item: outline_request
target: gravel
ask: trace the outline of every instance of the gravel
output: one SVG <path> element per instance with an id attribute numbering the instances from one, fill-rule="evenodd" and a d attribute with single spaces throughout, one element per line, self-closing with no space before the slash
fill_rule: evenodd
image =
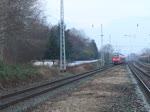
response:
<path id="1" fill-rule="evenodd" d="M 35 98 L 18 104 L 18 105 L 10 107 L 5 110 L 1 111 L 2 112 L 34 112 L 149 112 L 149 106 L 143 98 L 145 96 L 141 96 L 140 89 L 137 89 L 137 85 L 135 82 L 134 77 L 130 74 L 128 72 L 129 70 L 124 66 L 116 66 L 114 68 L 104 72 L 96 74 L 94 77 L 90 77 L 63 87 L 52 92 L 49 92 L 40 96 L 36 97 Z"/>
<path id="2" fill-rule="evenodd" d="M 118 66 L 110 71 L 97 74 L 97 75 L 89 80 L 81 81 L 85 83 L 80 83 L 79 82 L 78 87 L 72 88 L 70 92 L 67 92 L 57 95 L 53 98 L 50 97 L 48 100 L 33 108 L 28 109 L 27 111 L 38 112 L 148 112 L 149 106 L 146 106 L 145 103 L 141 97 L 137 93 L 136 84 L 132 83 L 131 76 L 132 75 L 128 75 L 128 71 L 126 67 L 124 66 Z"/>
<path id="3" fill-rule="evenodd" d="M 12 106 L 0 111 L 1 112 L 18 112 L 23 111 L 28 112 L 32 110 L 32 109 L 37 107 L 37 105 L 42 105 L 43 103 L 44 102 L 48 100 L 46 99 L 50 99 L 51 101 L 55 100 L 59 100 L 61 97 L 59 96 L 63 96 L 63 97 L 73 91 L 81 85 L 81 83 L 83 83 L 87 80 L 91 79 L 91 77 L 78 81 L 77 81 L 73 83 L 60 88 L 61 89 L 57 89 L 54 91 L 49 92 L 33 98 L 29 100 L 19 103 L 13 106 Z M 51 81 L 62 77 L 66 77 L 67 76 L 63 75 L 62 76 L 57 78 L 51 79 Z M 34 85 L 36 85 L 39 83 L 34 83 Z M 43 82 L 38 82 L 41 83 L 45 83 Z M 46 80 L 44 81 L 48 81 L 50 80 Z M 18 90 L 16 89 L 12 91 Z"/>
<path id="4" fill-rule="evenodd" d="M 150 105 L 147 101 L 139 86 L 138 85 L 137 81 L 135 80 L 134 75 L 133 76 L 129 68 L 128 69 L 128 65 L 127 68 L 129 73 L 129 77 L 132 83 L 135 87 L 136 91 L 136 95 L 139 97 L 139 101 L 143 103 L 144 107 L 148 110 L 149 110 L 148 112 L 150 112 L 150 106 Z"/>

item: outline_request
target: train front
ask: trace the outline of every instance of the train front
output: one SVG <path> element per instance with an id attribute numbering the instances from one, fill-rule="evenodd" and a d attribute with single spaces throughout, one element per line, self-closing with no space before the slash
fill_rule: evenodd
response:
<path id="1" fill-rule="evenodd" d="M 121 61 L 119 56 L 115 56 L 113 57 L 112 58 L 112 63 L 115 64 L 120 64 Z"/>
<path id="2" fill-rule="evenodd" d="M 125 63 L 126 60 L 124 55 L 119 53 L 114 53 L 113 57 L 112 58 L 112 63 L 114 64 L 118 64 Z"/>

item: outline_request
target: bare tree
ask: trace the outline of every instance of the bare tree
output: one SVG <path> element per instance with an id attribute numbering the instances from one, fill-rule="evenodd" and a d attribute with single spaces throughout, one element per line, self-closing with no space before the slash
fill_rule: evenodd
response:
<path id="1" fill-rule="evenodd" d="M 6 26 L 5 28 L 6 20 L 5 22 L 6 16 L 6 10 L 5 5 L 6 7 L 6 1 L 8 0 L 1 0 L 0 3 L 0 61 L 4 60 L 3 59 L 4 43 L 5 44 L 4 40 L 5 38 L 5 32 Z"/>
<path id="2" fill-rule="evenodd" d="M 100 55 L 102 50 L 104 54 L 104 59 L 106 64 L 110 63 L 112 55 L 113 55 L 114 51 L 113 46 L 109 44 L 106 44 L 106 46 L 105 44 L 99 52 L 99 56 Z"/>
<path id="3" fill-rule="evenodd" d="M 41 12 L 40 10 L 37 10 L 37 6 L 38 0 L 1 0 L 0 3 L 0 21 L 1 19 L 0 26 L 0 59 L 7 63 L 13 64 L 14 63 L 22 62 L 26 62 L 32 59 L 41 58 L 42 58 L 41 53 L 45 52 L 42 50 L 45 50 L 46 38 L 48 38 L 49 29 L 47 26 L 39 16 Z"/>

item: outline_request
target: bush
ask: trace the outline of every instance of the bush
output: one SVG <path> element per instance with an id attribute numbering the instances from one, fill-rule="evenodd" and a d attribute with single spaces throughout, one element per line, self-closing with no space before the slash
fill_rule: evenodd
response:
<path id="1" fill-rule="evenodd" d="M 4 80 L 2 79 L 6 80 L 10 80 L 17 79 L 22 80 L 28 78 L 26 77 L 30 77 L 35 74 L 36 74 L 36 69 L 32 67 L 28 66 L 27 68 L 27 66 L 19 65 L 6 65 L 2 63 L 0 63 L 0 80 Z"/>

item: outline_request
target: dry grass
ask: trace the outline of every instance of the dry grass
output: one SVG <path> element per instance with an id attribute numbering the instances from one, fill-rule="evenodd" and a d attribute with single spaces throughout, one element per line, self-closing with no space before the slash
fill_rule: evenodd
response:
<path id="1" fill-rule="evenodd" d="M 42 66 L 34 67 L 30 65 L 31 66 L 27 66 L 26 64 L 26 67 L 21 69 L 20 70 L 20 66 L 19 65 L 17 71 L 20 71 L 18 72 L 13 72 L 18 74 L 19 75 L 15 75 L 11 72 L 14 69 L 12 68 L 11 68 L 12 70 L 10 71 L 11 75 L 8 74 L 8 71 L 7 73 L 3 79 L 1 77 L 0 82 L 0 90 L 18 87 L 19 86 L 29 85 L 35 83 L 33 82 L 38 82 L 51 79 L 56 77 L 60 77 L 61 76 L 62 78 L 62 74 L 60 72 L 59 68 L 56 66 L 48 67 L 50 66 Z M 70 75 L 82 73 L 93 69 L 97 66 L 96 65 L 95 63 L 90 63 L 92 64 L 85 64 L 73 67 L 67 67 L 67 73 L 66 71 L 65 75 Z M 31 69 L 30 71 L 32 72 L 22 72 L 25 68 L 29 68 L 27 70 Z M 13 75 L 13 79 L 12 77 L 12 74 Z M 8 77 L 9 76 L 11 77 Z"/>
<path id="2" fill-rule="evenodd" d="M 55 67 L 42 66 L 38 67 L 38 70 L 37 70 L 40 75 L 44 78 L 49 78 L 61 75 L 59 71 L 59 68 Z"/>
<path id="3" fill-rule="evenodd" d="M 98 68 L 98 67 L 97 63 L 87 63 L 89 64 L 84 64 L 72 67 L 67 67 L 67 69 L 68 73 L 72 74 L 76 74 L 83 73 L 87 71 L 88 71 Z"/>

